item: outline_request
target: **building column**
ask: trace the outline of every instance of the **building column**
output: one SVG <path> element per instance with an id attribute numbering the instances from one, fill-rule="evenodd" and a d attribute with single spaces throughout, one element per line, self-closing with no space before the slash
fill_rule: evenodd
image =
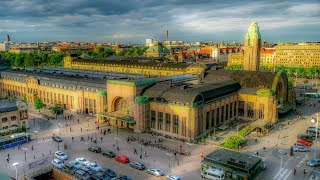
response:
<path id="1" fill-rule="evenodd" d="M 159 129 L 158 122 L 158 111 L 156 111 L 156 115 L 155 120 L 156 118 L 155 125 L 155 129 Z"/>
<path id="2" fill-rule="evenodd" d="M 174 127 L 173 118 L 173 114 L 170 114 L 170 118 L 171 116 L 170 121 L 170 133 L 173 133 L 173 125 Z"/>

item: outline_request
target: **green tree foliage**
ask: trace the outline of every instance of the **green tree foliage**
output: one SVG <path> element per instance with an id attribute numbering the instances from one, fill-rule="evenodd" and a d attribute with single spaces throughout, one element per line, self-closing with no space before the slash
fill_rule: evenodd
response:
<path id="1" fill-rule="evenodd" d="M 39 97 L 36 97 L 34 103 L 34 107 L 35 109 L 40 111 L 41 109 L 45 107 L 45 105 Z"/>
<path id="2" fill-rule="evenodd" d="M 225 67 L 226 70 L 242 70 L 243 69 L 243 65 L 241 64 L 233 64 L 233 65 Z"/>
<path id="3" fill-rule="evenodd" d="M 118 56 L 141 56 L 146 52 L 147 48 L 146 46 L 142 47 L 141 47 L 136 46 L 128 50 L 123 50 L 117 53 Z"/>
<path id="4" fill-rule="evenodd" d="M 63 109 L 59 104 L 55 104 L 52 109 L 52 113 L 57 114 L 58 114 L 62 113 Z"/>
<path id="5" fill-rule="evenodd" d="M 237 135 L 234 135 L 226 137 L 225 141 L 220 145 L 222 146 L 229 149 L 236 149 L 242 147 L 244 144 L 245 146 L 246 140 L 242 137 Z"/>
<path id="6" fill-rule="evenodd" d="M 23 96 L 21 100 L 26 103 L 27 103 L 27 97 Z"/>

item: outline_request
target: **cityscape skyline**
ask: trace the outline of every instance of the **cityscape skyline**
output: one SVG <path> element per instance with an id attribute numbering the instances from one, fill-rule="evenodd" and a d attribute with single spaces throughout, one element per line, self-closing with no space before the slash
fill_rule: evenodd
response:
<path id="1" fill-rule="evenodd" d="M 207 41 L 242 42 L 243 35 L 251 21 L 258 21 L 262 35 L 262 41 L 273 42 L 295 42 L 320 41 L 318 30 L 320 26 L 319 18 L 320 14 L 320 2 L 311 0 L 302 2 L 296 1 L 287 2 L 283 1 L 251 1 L 233 2 L 229 1 L 222 3 L 218 1 L 201 1 L 197 2 L 189 1 L 164 1 L 160 2 L 152 1 L 129 1 L 125 3 L 115 2 L 94 1 L 89 3 L 85 1 L 70 1 L 66 2 L 58 1 L 50 2 L 33 0 L 31 1 L 3 1 L 0 10 L 0 23 L 5 25 L 0 30 L 0 37 L 10 34 L 14 42 L 68 41 L 85 41 L 131 43 L 144 43 L 146 38 L 163 41 L 166 39 L 166 30 L 169 29 L 169 40 L 196 41 Z"/>

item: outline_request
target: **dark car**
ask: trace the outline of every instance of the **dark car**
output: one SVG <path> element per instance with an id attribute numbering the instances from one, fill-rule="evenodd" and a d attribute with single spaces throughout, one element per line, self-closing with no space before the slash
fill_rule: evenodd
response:
<path id="1" fill-rule="evenodd" d="M 112 178 L 116 177 L 117 176 L 115 172 L 113 170 L 109 169 L 104 169 L 104 168 L 100 171 L 103 173 L 107 175 Z"/>
<path id="2" fill-rule="evenodd" d="M 93 147 L 89 147 L 88 150 L 93 152 L 100 153 L 101 152 L 101 148 L 96 146 L 91 146 Z"/>
<path id="3" fill-rule="evenodd" d="M 57 142 L 62 142 L 63 141 L 61 137 L 59 136 L 52 136 L 52 139 Z"/>
<path id="4" fill-rule="evenodd" d="M 92 168 L 86 167 L 81 167 L 81 171 L 82 170 L 89 174 L 90 175 L 94 174 L 95 172 Z"/>
<path id="5" fill-rule="evenodd" d="M 131 180 L 131 178 L 125 175 L 120 175 L 120 176 L 116 178 L 112 178 L 112 180 Z"/>
<path id="6" fill-rule="evenodd" d="M 102 155 L 106 156 L 110 158 L 114 158 L 115 157 L 115 153 L 112 151 L 108 150 L 103 152 L 102 151 Z"/>
<path id="7" fill-rule="evenodd" d="M 144 164 L 141 162 L 133 162 L 129 163 L 130 166 L 140 170 L 144 170 L 145 168 Z"/>
<path id="8" fill-rule="evenodd" d="M 75 174 L 75 171 L 79 170 L 74 166 L 72 164 L 66 163 L 68 164 L 65 164 L 64 170 L 69 173 L 71 174 Z"/>
<path id="9" fill-rule="evenodd" d="M 107 175 L 101 172 L 97 172 L 95 173 L 90 176 L 92 180 L 112 180 L 110 179 L 112 178 Z"/>
<path id="10" fill-rule="evenodd" d="M 90 178 L 90 177 L 85 171 L 81 170 L 77 170 L 74 175 L 78 178 L 76 179 L 83 180 L 89 180 Z"/>

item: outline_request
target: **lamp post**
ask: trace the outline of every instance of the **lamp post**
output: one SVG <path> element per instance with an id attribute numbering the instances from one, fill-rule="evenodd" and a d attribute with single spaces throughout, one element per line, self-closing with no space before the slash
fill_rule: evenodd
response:
<path id="1" fill-rule="evenodd" d="M 282 156 L 287 154 L 288 153 L 282 150 L 280 150 L 278 151 L 281 157 L 280 168 L 280 179 L 282 179 Z"/>
<path id="2" fill-rule="evenodd" d="M 168 161 L 169 159 L 168 166 L 170 170 L 170 161 L 172 154 L 166 153 L 167 156 L 168 154 Z"/>
<path id="3" fill-rule="evenodd" d="M 17 166 L 20 164 L 17 162 L 15 163 L 13 163 L 12 166 L 14 166 L 16 171 L 16 180 L 18 179 L 18 177 Z"/>
<path id="4" fill-rule="evenodd" d="M 142 147 L 144 146 L 140 145 L 139 144 L 140 148 L 140 153 L 141 151 L 140 159 L 142 159 Z"/>
<path id="5" fill-rule="evenodd" d="M 116 142 L 116 146 L 118 150 L 119 149 L 118 142 L 119 138 L 117 137 L 115 137 Z"/>
<path id="6" fill-rule="evenodd" d="M 26 163 L 26 156 L 27 148 L 20 148 L 24 150 L 25 160 Z"/>
<path id="7" fill-rule="evenodd" d="M 317 145 L 317 139 L 318 125 L 318 119 L 319 121 L 318 117 L 318 113 L 316 113 L 317 119 L 312 119 L 311 122 L 316 122 L 316 126 L 315 141 L 315 145 L 314 156 L 314 160 L 316 158 L 316 154 L 317 148 L 316 143 Z"/>

